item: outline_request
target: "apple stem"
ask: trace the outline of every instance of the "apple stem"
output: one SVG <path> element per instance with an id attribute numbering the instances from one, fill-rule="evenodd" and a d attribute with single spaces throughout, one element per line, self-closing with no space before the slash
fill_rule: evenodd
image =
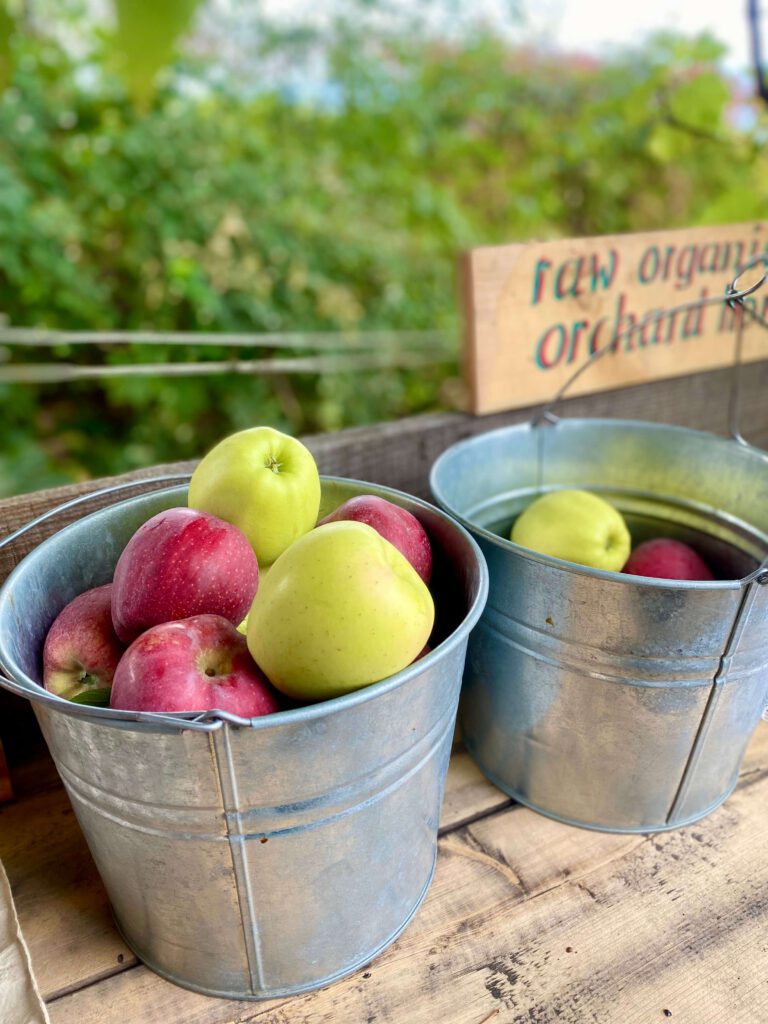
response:
<path id="1" fill-rule="evenodd" d="M 266 467 L 270 469 L 274 473 L 279 473 L 282 465 L 282 463 L 275 458 L 275 457 L 271 455 L 267 457 Z"/>

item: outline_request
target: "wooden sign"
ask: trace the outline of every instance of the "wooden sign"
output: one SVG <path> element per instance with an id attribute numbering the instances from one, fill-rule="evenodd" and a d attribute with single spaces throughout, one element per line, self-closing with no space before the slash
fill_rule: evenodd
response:
<path id="1" fill-rule="evenodd" d="M 768 253 L 768 221 L 732 225 L 477 248 L 466 253 L 463 266 L 466 328 L 465 364 L 472 412 L 480 414 L 548 402 L 594 353 L 608 349 L 568 390 L 569 395 L 599 391 L 726 366 L 734 361 L 735 313 L 723 302 L 675 313 L 673 307 L 721 295 L 743 265 L 756 256 Z M 768 359 L 768 333 L 747 317 L 743 337 L 743 360 Z M 762 316 L 768 315 L 768 284 L 747 300 Z M 669 310 L 654 320 L 649 316 Z"/>

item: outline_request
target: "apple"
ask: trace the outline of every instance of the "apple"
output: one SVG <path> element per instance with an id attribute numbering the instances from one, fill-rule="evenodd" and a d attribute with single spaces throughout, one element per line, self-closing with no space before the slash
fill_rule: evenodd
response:
<path id="1" fill-rule="evenodd" d="M 546 493 L 529 505 L 515 521 L 510 536 L 513 542 L 537 552 L 602 570 L 620 571 L 626 562 L 631 549 L 631 536 L 622 516 L 614 506 L 591 492 L 573 489 L 565 489 Z"/>
<path id="2" fill-rule="evenodd" d="M 435 608 L 429 589 L 405 557 L 373 528 L 360 522 L 342 521 L 323 524 L 300 538 L 274 563 L 248 615 L 248 648 L 259 666 L 280 692 L 301 700 L 314 701 L 339 696 L 390 676 L 409 665 L 425 647 L 433 626 Z"/>
<path id="3" fill-rule="evenodd" d="M 418 661 L 432 652 L 433 648 L 428 644 L 426 644 L 423 649 L 419 652 L 414 660 L 414 662 Z"/>
<path id="4" fill-rule="evenodd" d="M 213 515 L 184 507 L 174 507 L 159 513 L 142 525 L 132 536 L 118 559 L 113 578 L 112 613 L 115 632 L 127 644 L 151 626 L 200 614 L 220 615 L 236 624 L 245 617 L 259 585 L 259 572 L 257 559 L 246 537 L 237 527 Z"/>
<path id="5" fill-rule="evenodd" d="M 300 441 L 269 427 L 263 426 L 240 431 L 225 438 L 203 457 L 192 475 L 188 499 L 189 507 L 209 512 L 239 527 L 248 538 L 262 567 L 270 565 L 290 544 L 315 526 L 320 504 L 320 480 L 314 457 Z"/>
<path id="6" fill-rule="evenodd" d="M 248 651 L 246 640 L 229 620 L 218 615 L 204 614 L 151 627 L 134 640 L 123 656 L 115 673 L 110 700 L 110 707 L 123 710 L 165 712 L 201 712 L 216 709 L 251 718 L 273 713 L 281 709 L 281 700 L 254 663 Z"/>
<path id="7" fill-rule="evenodd" d="M 366 523 L 396 547 L 406 558 L 427 585 L 430 581 L 432 566 L 432 554 L 430 542 L 425 530 L 417 518 L 409 511 L 381 497 L 372 495 L 360 495 L 348 499 L 334 511 L 320 521 L 320 526 L 330 522 L 346 520 Z"/>
<path id="8" fill-rule="evenodd" d="M 685 543 L 671 538 L 659 537 L 642 542 L 632 551 L 623 570 L 626 573 L 641 576 L 666 579 L 697 581 L 710 581 L 715 578 L 709 567 L 695 550 Z"/>
<path id="9" fill-rule="evenodd" d="M 125 648 L 114 631 L 111 614 L 112 583 L 87 590 L 69 602 L 53 622 L 46 636 L 43 653 L 43 679 L 45 688 L 60 697 L 85 703 L 107 703 L 107 692 L 110 688 L 117 665 Z"/>

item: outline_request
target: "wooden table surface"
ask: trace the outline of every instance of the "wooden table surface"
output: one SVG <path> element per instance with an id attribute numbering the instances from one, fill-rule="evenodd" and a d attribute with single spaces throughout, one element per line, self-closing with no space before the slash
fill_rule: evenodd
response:
<path id="1" fill-rule="evenodd" d="M 137 961 L 113 927 L 106 896 L 65 794 L 46 755 L 27 766 L 18 782 L 18 800 L 0 809 L 0 859 L 6 868 L 34 969 L 53 1024 L 333 1024 L 648 1024 L 766 1024 L 768 1010 L 768 725 L 761 723 L 749 748 L 738 786 L 727 802 L 702 822 L 670 833 L 624 836 L 590 832 L 557 823 L 513 803 L 483 778 L 461 748 L 452 757 L 442 818 L 437 871 L 426 900 L 405 933 L 379 959 L 347 979 L 312 994 L 267 1002 L 236 1002 L 197 995 L 163 980 Z"/>
<path id="2" fill-rule="evenodd" d="M 55 1024 L 442 1024 L 767 1024 L 768 1004 L 768 724 L 759 725 L 746 756 L 738 786 L 727 802 L 702 822 L 668 834 L 624 836 L 590 832 L 559 824 L 517 805 L 486 781 L 459 747 L 452 757 L 442 818 L 437 871 L 426 900 L 404 934 L 374 963 L 321 992 L 270 1002 L 233 1002 L 198 995 L 162 980 L 137 961 L 113 927 L 106 896 L 66 796 L 25 703 L 0 692 L 0 734 L 11 756 L 16 801 L 0 807 L 0 858 L 7 871 L 34 970 Z M 322 472 L 375 481 L 427 496 L 427 469 L 436 455 L 459 437 L 530 417 L 529 409 L 492 417 L 432 416 L 309 440 Z M 718 371 L 563 403 L 566 414 L 654 419 L 725 433 L 728 373 Z M 742 408 L 753 441 L 768 448 L 768 362 L 752 366 L 745 377 Z M 0 536 L 71 495 L 95 487 L 92 482 L 0 502 Z M 83 512 L 79 508 L 41 526 L 0 557 L 0 579 L 43 537 Z"/>

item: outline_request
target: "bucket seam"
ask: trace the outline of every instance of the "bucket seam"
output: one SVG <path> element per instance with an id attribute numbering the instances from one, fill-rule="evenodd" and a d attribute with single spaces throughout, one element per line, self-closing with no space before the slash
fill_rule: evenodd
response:
<path id="1" fill-rule="evenodd" d="M 242 821 L 237 781 L 230 739 L 230 726 L 226 725 L 211 736 L 221 794 L 238 900 L 240 907 L 245 949 L 250 977 L 252 992 L 266 989 L 264 974 L 261 941 L 250 878 L 248 849 L 243 839 Z"/>
<path id="2" fill-rule="evenodd" d="M 423 747 L 426 751 L 404 770 L 395 773 L 391 770 L 406 758 L 395 759 L 385 765 L 392 777 L 385 785 L 355 802 L 309 822 L 268 829 L 242 830 L 243 817 L 250 817 L 251 810 L 237 811 L 241 828 L 239 835 L 245 840 L 266 835 L 272 836 L 293 834 L 325 826 L 378 801 L 396 789 L 424 766 L 435 754 L 453 726 L 455 719 L 455 703 L 451 703 L 450 711 L 440 716 L 424 737 L 409 752 L 418 747 Z M 134 831 L 160 837 L 168 835 L 168 831 L 150 827 L 107 810 L 86 795 L 72 780 L 83 781 L 78 776 L 66 777 L 69 773 L 60 769 L 66 787 L 82 804 L 96 808 L 101 816 L 120 825 L 127 825 Z M 216 833 L 195 831 L 181 833 L 173 831 L 174 838 L 215 840 L 231 842 L 228 828 L 226 832 Z M 221 800 L 226 820 L 229 810 L 222 795 Z M 308 802 L 307 809 L 320 806 L 317 800 Z M 208 741 L 213 742 L 216 734 L 212 732 Z M 144 802 L 141 806 L 152 807 Z"/>
<path id="3" fill-rule="evenodd" d="M 711 685 L 711 676 L 696 676 L 681 673 L 677 678 L 670 673 L 666 679 L 659 681 L 612 673 L 589 667 L 590 662 L 573 658 L 556 657 L 530 647 L 504 632 L 486 612 L 478 626 L 492 631 L 503 641 L 525 655 L 557 668 L 564 668 L 604 681 L 648 688 L 664 688 L 670 686 L 685 688 L 692 688 Z M 768 661 L 730 673 L 728 677 L 729 682 L 763 673 L 768 665 Z M 494 609 L 488 609 L 503 618 L 512 625 L 546 637 L 544 633 Z M 687 660 L 715 663 L 719 667 L 722 660 L 722 655 L 713 654 L 693 657 Z M 617 657 L 620 661 L 650 662 L 665 660 L 660 657 L 638 655 L 633 658 Z M 557 642 L 565 648 L 582 646 L 591 650 L 602 650 L 590 645 L 581 645 L 557 637 Z"/>
<path id="4" fill-rule="evenodd" d="M 745 631 L 758 592 L 758 585 L 754 580 L 745 590 L 735 615 L 717 671 L 712 681 L 710 692 L 675 795 L 666 818 L 666 824 L 673 824 L 681 806 L 687 797 L 695 771 L 700 761 L 722 695 L 728 669 Z"/>

